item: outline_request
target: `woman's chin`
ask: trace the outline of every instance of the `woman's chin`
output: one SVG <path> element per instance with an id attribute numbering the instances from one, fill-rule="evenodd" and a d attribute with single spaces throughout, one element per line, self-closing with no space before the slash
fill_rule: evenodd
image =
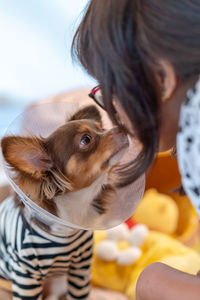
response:
<path id="1" fill-rule="evenodd" d="M 174 149 L 172 148 L 176 145 L 176 141 L 167 141 L 169 142 L 165 141 L 160 141 L 158 149 L 158 152 L 164 152 Z"/>

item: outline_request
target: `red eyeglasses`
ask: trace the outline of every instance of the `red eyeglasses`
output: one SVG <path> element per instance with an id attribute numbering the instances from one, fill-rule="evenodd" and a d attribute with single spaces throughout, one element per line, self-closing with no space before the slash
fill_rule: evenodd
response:
<path id="1" fill-rule="evenodd" d="M 93 99 L 96 103 L 97 104 L 103 109 L 105 110 L 105 108 L 102 98 L 101 89 L 99 85 L 95 87 L 94 87 L 89 94 L 89 97 Z"/>

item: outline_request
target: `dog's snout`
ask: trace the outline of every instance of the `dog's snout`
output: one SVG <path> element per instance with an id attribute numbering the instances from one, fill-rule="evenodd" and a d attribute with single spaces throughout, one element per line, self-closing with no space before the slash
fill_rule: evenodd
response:
<path id="1" fill-rule="evenodd" d="M 113 137 L 117 142 L 118 140 L 118 143 L 123 144 L 128 144 L 128 137 L 126 133 L 119 127 L 115 127 L 110 131 L 112 132 L 110 132 Z"/>
<path id="2" fill-rule="evenodd" d="M 112 130 L 112 134 L 120 134 L 121 132 L 120 128 L 118 127 L 114 127 Z"/>
<path id="3" fill-rule="evenodd" d="M 125 132 L 119 127 L 115 127 L 111 130 L 112 132 L 112 134 L 117 135 L 125 135 Z"/>
<path id="4" fill-rule="evenodd" d="M 114 127 L 112 130 L 112 134 L 115 135 L 122 137 L 127 138 L 127 135 L 123 129 L 119 127 Z"/>

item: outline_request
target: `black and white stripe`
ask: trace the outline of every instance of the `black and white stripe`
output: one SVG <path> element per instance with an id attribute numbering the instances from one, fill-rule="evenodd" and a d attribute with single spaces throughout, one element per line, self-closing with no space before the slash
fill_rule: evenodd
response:
<path id="1" fill-rule="evenodd" d="M 35 224 L 30 227 L 28 223 L 20 213 L 20 209 L 15 207 L 12 196 L 3 202 L 0 207 L 0 277 L 12 281 L 13 295 L 13 299 L 34 300 L 42 299 L 42 285 L 45 278 L 66 274 L 68 283 L 68 294 L 67 299 L 87 299 L 90 288 L 90 268 L 92 256 L 93 240 L 93 235 L 91 231 L 77 230 L 71 233 L 67 236 L 61 235 L 54 235 L 43 230 Z"/>

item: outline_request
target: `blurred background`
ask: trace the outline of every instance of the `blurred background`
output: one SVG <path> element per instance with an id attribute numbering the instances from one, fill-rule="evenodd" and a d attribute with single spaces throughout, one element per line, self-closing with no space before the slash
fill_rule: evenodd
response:
<path id="1" fill-rule="evenodd" d="M 94 85 L 92 80 L 79 66 L 72 63 L 70 53 L 70 49 L 73 35 L 79 23 L 88 0 L 8 0 L 0 0 L 0 39 L 1 43 L 0 52 L 0 137 L 11 121 L 22 111 L 24 107 L 32 102 L 51 96 L 55 94 L 74 89 Z"/>

